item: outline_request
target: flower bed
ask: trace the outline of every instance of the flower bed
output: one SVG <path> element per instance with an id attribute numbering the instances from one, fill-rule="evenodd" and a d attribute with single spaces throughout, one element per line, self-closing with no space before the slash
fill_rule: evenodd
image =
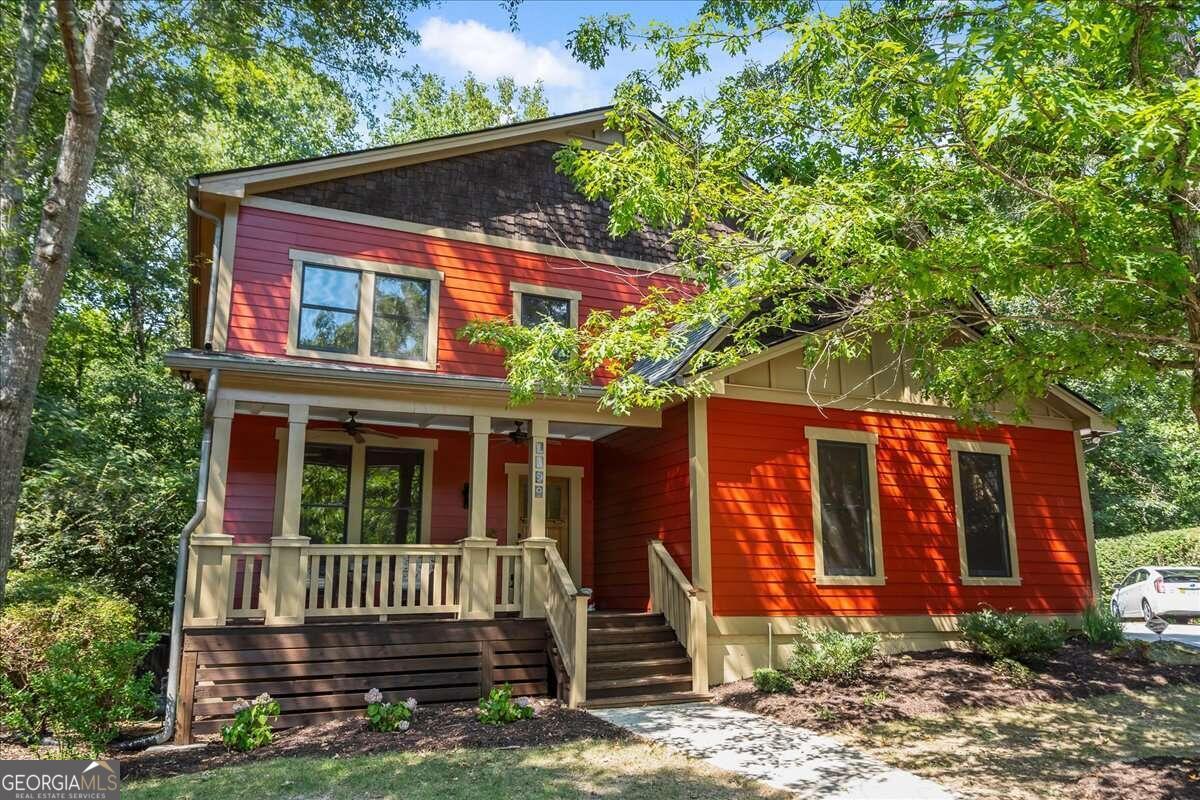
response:
<path id="1" fill-rule="evenodd" d="M 126 777 L 149 777 L 187 773 L 282 756 L 322 756 L 355 755 L 399 750 L 430 751 L 464 748 L 519 747 L 559 744 L 583 739 L 618 740 L 630 738 L 626 732 L 582 711 L 568 709 L 551 700 L 532 700 L 536 710 L 534 717 L 513 725 L 487 725 L 477 720 L 478 708 L 473 704 L 423 705 L 403 735 L 371 731 L 365 718 L 349 719 L 279 731 L 271 743 L 247 753 L 230 752 L 212 737 L 205 739 L 201 747 L 182 749 L 164 749 L 135 754 L 117 754 L 122 762 L 122 775 Z"/>
<path id="2" fill-rule="evenodd" d="M 822 730 L 950 712 L 958 708 L 1008 706 L 1046 701 L 1078 699 L 1112 692 L 1160 687 L 1173 683 L 1200 683 L 1200 664 L 1165 664 L 1124 659 L 1075 639 L 1049 659 L 1043 671 L 1033 675 L 1027 685 L 1017 686 L 996 671 L 985 657 L 967 652 L 940 650 L 879 659 L 862 680 L 845 686 L 823 681 L 801 686 L 791 693 L 763 694 L 748 680 L 717 686 L 713 691 L 717 702 L 777 718 L 787 723 Z"/>

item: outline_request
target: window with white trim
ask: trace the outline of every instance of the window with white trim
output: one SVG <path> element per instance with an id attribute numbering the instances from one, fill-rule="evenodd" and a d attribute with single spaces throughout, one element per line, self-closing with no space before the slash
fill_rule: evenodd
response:
<path id="1" fill-rule="evenodd" d="M 531 327 L 549 321 L 563 327 L 578 327 L 579 304 L 582 294 L 577 291 L 524 283 L 513 282 L 509 285 L 513 295 L 513 321 L 523 327 Z"/>
<path id="2" fill-rule="evenodd" d="M 877 434 L 857 430 L 806 427 L 805 432 L 809 444 L 810 474 L 813 509 L 815 574 L 817 583 L 882 584 L 884 579 L 876 464 Z"/>
<path id="3" fill-rule="evenodd" d="M 999 443 L 951 439 L 948 444 L 951 456 L 962 581 L 968 585 L 1015 585 L 1020 584 L 1008 462 L 1011 448 Z"/>
<path id="4" fill-rule="evenodd" d="M 440 272 L 422 268 L 293 250 L 292 310 L 289 326 L 288 350 L 290 354 L 428 368 L 436 367 L 438 296 L 442 276 Z"/>

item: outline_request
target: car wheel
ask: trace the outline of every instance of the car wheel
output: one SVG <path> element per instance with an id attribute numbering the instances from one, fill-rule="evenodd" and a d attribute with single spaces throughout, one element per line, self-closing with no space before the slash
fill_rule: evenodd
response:
<path id="1" fill-rule="evenodd" d="M 1118 619 L 1122 619 L 1122 616 L 1120 606 L 1115 597 L 1110 603 L 1110 610 L 1112 615 Z"/>
<path id="2" fill-rule="evenodd" d="M 1141 604 L 1144 619 L 1147 623 L 1154 617 L 1154 613 L 1148 601 L 1143 597 Z"/>

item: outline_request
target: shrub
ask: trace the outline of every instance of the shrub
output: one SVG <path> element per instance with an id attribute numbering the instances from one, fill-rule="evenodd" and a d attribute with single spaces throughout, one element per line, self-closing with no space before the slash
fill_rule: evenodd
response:
<path id="1" fill-rule="evenodd" d="M 528 697 L 521 697 L 513 700 L 511 687 L 506 684 L 502 686 L 493 688 L 487 697 L 480 700 L 479 705 L 478 718 L 482 723 L 492 725 L 502 725 L 534 717 L 534 706 Z"/>
<path id="2" fill-rule="evenodd" d="M 801 622 L 794 651 L 785 670 L 793 678 L 803 683 L 825 680 L 843 684 L 853 682 L 863 674 L 869 661 L 876 656 L 881 639 L 877 633 L 851 634 L 829 629 L 817 631 Z"/>
<path id="3" fill-rule="evenodd" d="M 1022 614 L 1011 612 L 998 612 L 993 609 L 987 608 L 964 616 L 961 626 L 961 631 L 965 640 L 973 650 L 987 656 L 997 662 L 1007 659 L 1019 662 L 1028 667 L 1039 668 L 1065 644 L 1068 631 L 1068 625 L 1062 619 L 1054 619 L 1044 623 Z"/>
<path id="4" fill-rule="evenodd" d="M 1119 537 L 1097 539 L 1096 551 L 1102 593 L 1110 594 L 1133 568 L 1148 565 L 1194 564 L 1200 563 L 1200 528 L 1150 532 Z"/>
<path id="5" fill-rule="evenodd" d="M 384 702 L 383 693 L 373 687 L 364 697 L 367 703 L 366 715 L 369 727 L 376 732 L 389 733 L 398 731 L 403 732 L 408 730 L 418 704 L 415 698 L 409 698 L 403 703 L 394 703 Z"/>
<path id="6" fill-rule="evenodd" d="M 1025 664 L 1010 658 L 1000 658 L 993 663 L 994 670 L 1000 675 L 1006 678 L 1014 684 L 1020 687 L 1030 686 L 1035 677 L 1035 673 Z"/>
<path id="7" fill-rule="evenodd" d="M 5 724 L 31 743 L 50 733 L 58 741 L 62 754 L 99 753 L 118 733 L 118 724 L 154 709 L 150 675 L 137 676 L 135 672 L 154 642 L 140 640 L 136 635 L 135 612 L 130 602 L 78 586 L 64 588 L 51 581 L 34 581 L 27 586 L 25 597 L 36 597 L 45 602 L 27 601 L 8 606 L 0 617 L 0 710 Z"/>
<path id="8" fill-rule="evenodd" d="M 235 717 L 232 723 L 221 728 L 222 741 L 231 749 L 244 752 L 256 749 L 269 743 L 274 739 L 270 721 L 280 714 L 280 706 L 269 694 L 263 693 L 251 701 L 240 701 L 234 707 Z"/>
<path id="9" fill-rule="evenodd" d="M 1112 613 L 1111 609 L 1107 606 L 1098 606 L 1090 603 L 1084 610 L 1082 615 L 1081 630 L 1085 638 L 1094 645 L 1106 647 L 1113 647 L 1124 641 L 1125 637 L 1121 619 Z"/>
<path id="10" fill-rule="evenodd" d="M 778 670 L 766 668 L 755 669 L 752 675 L 752 681 L 757 690 L 766 693 L 783 693 L 792 691 L 795 687 L 792 679 Z"/>

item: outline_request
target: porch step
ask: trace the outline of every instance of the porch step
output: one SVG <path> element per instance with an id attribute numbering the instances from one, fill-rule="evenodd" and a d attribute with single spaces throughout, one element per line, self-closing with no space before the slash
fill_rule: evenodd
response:
<path id="1" fill-rule="evenodd" d="M 688 674 L 660 674 L 601 680 L 593 680 L 589 677 L 587 684 L 587 697 L 598 700 L 610 697 L 628 697 L 632 695 L 670 693 L 691 691 L 692 681 L 689 665 Z"/>
<path id="2" fill-rule="evenodd" d="M 588 625 L 589 631 L 601 629 L 625 629 L 641 627 L 659 627 L 667 624 L 664 616 L 660 613 L 598 612 L 593 612 L 588 614 Z"/>
<path id="3" fill-rule="evenodd" d="M 625 643 L 598 645 L 589 640 L 588 653 L 589 665 L 597 665 L 612 662 L 624 662 L 640 660 L 650 660 L 668 658 L 687 658 L 685 649 L 676 641 L 658 641 Z"/>
<path id="4" fill-rule="evenodd" d="M 597 645 L 623 644 L 653 642 L 671 642 L 676 641 L 675 633 L 669 625 L 633 625 L 625 627 L 605 628 L 589 628 L 588 633 L 589 648 L 593 643 Z"/>
<path id="5" fill-rule="evenodd" d="M 712 694 L 689 692 L 673 692 L 590 699 L 583 703 L 583 707 L 593 709 L 617 707 L 629 707 L 705 702 L 711 700 Z"/>
<path id="6" fill-rule="evenodd" d="M 589 664 L 588 669 L 589 688 L 595 681 L 613 679 L 640 677 L 654 675 L 677 675 L 691 678 L 691 660 L 685 656 L 679 657 L 657 658 L 637 660 L 611 661 Z"/>

